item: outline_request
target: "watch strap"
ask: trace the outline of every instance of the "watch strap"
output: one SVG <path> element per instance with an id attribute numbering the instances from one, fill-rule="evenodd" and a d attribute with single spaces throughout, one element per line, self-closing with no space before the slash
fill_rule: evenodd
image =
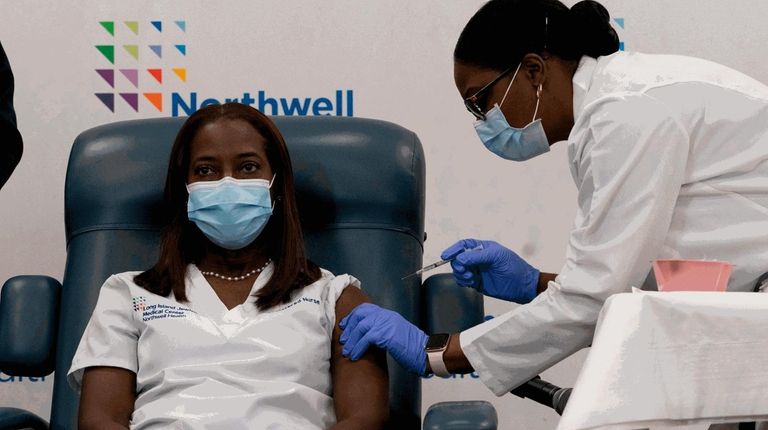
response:
<path id="1" fill-rule="evenodd" d="M 428 360 L 433 374 L 437 375 L 435 376 L 446 377 L 451 376 L 451 374 L 448 370 L 443 360 L 443 356 L 445 349 L 443 349 L 436 351 L 428 351 L 427 354 Z"/>

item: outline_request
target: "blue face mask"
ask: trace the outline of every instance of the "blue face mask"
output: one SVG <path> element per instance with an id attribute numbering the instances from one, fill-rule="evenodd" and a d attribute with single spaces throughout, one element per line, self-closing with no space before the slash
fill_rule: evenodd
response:
<path id="1" fill-rule="evenodd" d="M 263 230 L 272 214 L 273 206 L 271 201 L 270 190 L 274 177 L 271 181 L 256 179 L 242 180 L 226 177 L 217 181 L 204 181 L 188 184 L 188 216 L 211 242 L 223 248 L 231 250 L 241 249 L 253 242 Z"/>
<path id="2" fill-rule="evenodd" d="M 485 114 L 486 119 L 476 121 L 474 125 L 477 133 L 483 144 L 493 153 L 507 160 L 524 161 L 550 151 L 550 147 L 540 119 L 535 120 L 540 100 L 541 85 L 537 92 L 537 100 L 532 122 L 522 128 L 515 128 L 510 126 L 500 108 L 503 104 L 520 67 L 518 66 L 500 104 L 495 104 L 493 108 Z"/>

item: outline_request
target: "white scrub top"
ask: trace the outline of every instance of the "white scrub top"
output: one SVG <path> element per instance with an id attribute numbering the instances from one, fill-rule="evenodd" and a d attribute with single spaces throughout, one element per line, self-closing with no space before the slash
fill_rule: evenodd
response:
<path id="1" fill-rule="evenodd" d="M 705 60 L 669 55 L 648 55 L 621 52 L 597 59 L 582 57 L 573 79 L 575 124 L 567 140 L 570 168 L 578 189 L 578 210 L 566 253 L 566 262 L 556 279 L 534 301 L 460 334 L 461 347 L 483 382 L 497 395 L 503 394 L 590 343 L 600 309 L 608 296 L 644 285 L 653 258 L 713 259 L 735 263 L 729 286 L 730 291 L 750 291 L 759 275 L 768 270 L 768 87 L 736 71 Z"/>
<path id="2" fill-rule="evenodd" d="M 332 332 L 335 322 L 335 302 L 348 284 L 360 288 L 360 281 L 349 275 L 335 276 L 324 269 L 319 280 L 294 293 L 289 302 L 266 311 L 258 311 L 253 294 L 269 280 L 273 270 L 271 263 L 258 277 L 246 302 L 228 311 L 196 266 L 189 265 L 185 286 L 189 302 L 179 303 L 173 296 L 163 297 L 151 293 L 133 283 L 133 277 L 140 272 L 128 272 L 111 276 L 102 286 L 96 307 L 83 335 L 68 375 L 69 384 L 79 391 L 84 369 L 93 366 L 113 366 L 136 372 L 137 394 L 130 429 L 326 429 L 336 422 L 330 369 Z"/>

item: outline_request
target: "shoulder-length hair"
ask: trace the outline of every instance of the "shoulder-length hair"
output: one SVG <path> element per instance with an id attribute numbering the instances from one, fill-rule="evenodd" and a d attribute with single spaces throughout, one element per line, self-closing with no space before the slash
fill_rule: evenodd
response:
<path id="1" fill-rule="evenodd" d="M 256 305 L 261 310 L 269 309 L 290 299 L 291 293 L 319 279 L 320 269 L 307 259 L 295 197 L 292 166 L 285 142 L 278 128 L 266 115 L 251 107 L 236 102 L 202 108 L 191 115 L 180 128 L 171 151 L 164 193 L 164 205 L 165 225 L 161 234 L 160 255 L 154 267 L 134 277 L 135 283 L 153 293 L 167 297 L 172 291 L 178 301 L 187 301 L 185 280 L 188 264 L 198 263 L 203 256 L 207 240 L 195 224 L 188 219 L 186 181 L 190 160 L 190 149 L 193 138 L 203 126 L 221 120 L 240 120 L 249 123 L 266 141 L 266 154 L 275 177 L 272 187 L 274 210 L 264 230 L 257 239 L 269 258 L 273 259 L 274 269 L 271 279 L 256 294 Z"/>

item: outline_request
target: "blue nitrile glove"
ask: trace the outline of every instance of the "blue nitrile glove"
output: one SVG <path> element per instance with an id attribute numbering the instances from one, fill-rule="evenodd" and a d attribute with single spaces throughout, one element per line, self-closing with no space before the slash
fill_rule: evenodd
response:
<path id="1" fill-rule="evenodd" d="M 339 324 L 343 332 L 339 340 L 344 346 L 342 350 L 342 355 L 354 361 L 361 358 L 371 344 L 387 350 L 392 357 L 402 366 L 414 373 L 425 376 L 427 357 L 425 348 L 427 343 L 428 337 L 423 331 L 409 322 L 398 313 L 369 303 L 363 303 L 354 308 Z"/>
<path id="2" fill-rule="evenodd" d="M 444 250 L 440 257 L 444 260 L 450 260 L 456 282 L 462 286 L 475 288 L 485 295 L 522 304 L 532 301 L 536 296 L 540 272 L 531 266 L 515 253 L 494 241 L 484 241 L 473 239 L 463 239 Z M 474 250 L 478 245 L 482 245 L 482 249 Z"/>

